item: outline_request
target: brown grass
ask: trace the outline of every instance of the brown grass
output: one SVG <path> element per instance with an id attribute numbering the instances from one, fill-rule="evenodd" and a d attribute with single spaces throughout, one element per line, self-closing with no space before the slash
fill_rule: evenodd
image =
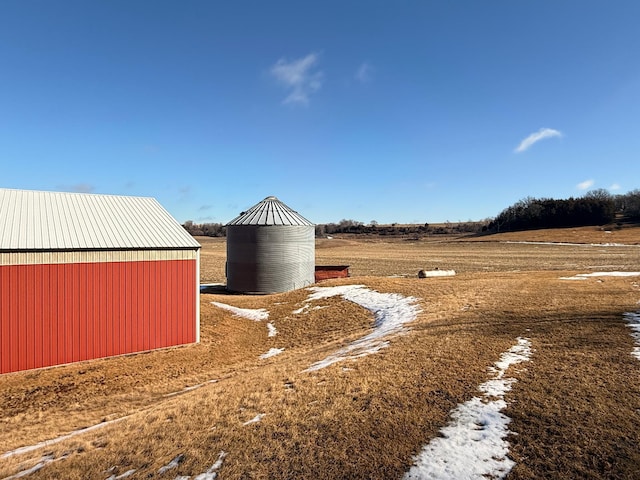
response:
<path id="1" fill-rule="evenodd" d="M 205 472 L 223 451 L 227 453 L 218 478 L 399 478 L 408 469 L 413 457 L 446 423 L 449 412 L 458 404 L 478 395 L 477 386 L 490 377 L 487 368 L 522 335 L 531 339 L 535 352 L 530 362 L 508 373 L 519 380 L 506 398 L 509 403 L 511 455 L 517 463 L 510 478 L 636 478 L 640 456 L 640 362 L 630 355 L 634 344 L 621 313 L 638 309 L 640 278 L 594 278 L 578 282 L 558 280 L 560 276 L 602 269 L 640 270 L 639 247 L 565 247 L 482 242 L 378 241 L 335 239 L 318 243 L 317 264 L 351 264 L 353 278 L 325 282 L 325 286 L 358 282 L 380 291 L 419 297 L 422 311 L 408 333 L 394 337 L 390 346 L 379 353 L 312 372 L 303 371 L 313 363 L 371 330 L 372 315 L 356 305 L 334 297 L 312 303 L 326 308 L 294 314 L 308 296 L 306 290 L 266 296 L 202 295 L 202 344 L 4 376 L 0 377 L 0 453 L 53 438 L 76 429 L 127 416 L 124 420 L 32 452 L 0 460 L 0 478 L 31 467 L 47 452 L 57 459 L 31 478 L 104 478 L 136 468 L 133 478 L 168 478 Z M 201 269 L 203 282 L 224 281 L 224 240 L 204 240 Z M 279 334 L 268 338 L 265 323 L 242 319 L 211 305 L 211 300 L 246 308 L 266 308 Z M 418 280 L 413 273 L 431 266 L 459 270 L 455 277 Z M 160 476 L 157 470 L 181 453 L 186 456 L 179 466 Z M 262 361 L 258 356 L 273 347 L 286 348 L 281 355 Z M 259 423 L 242 425 L 259 414 L 266 414 Z M 183 388 L 217 380 L 187 392 Z"/>

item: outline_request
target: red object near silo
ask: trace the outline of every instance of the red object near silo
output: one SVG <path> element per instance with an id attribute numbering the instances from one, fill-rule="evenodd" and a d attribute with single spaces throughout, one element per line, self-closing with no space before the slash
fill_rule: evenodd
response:
<path id="1" fill-rule="evenodd" d="M 152 198 L 0 189 L 0 374 L 199 342 L 199 244 Z"/>

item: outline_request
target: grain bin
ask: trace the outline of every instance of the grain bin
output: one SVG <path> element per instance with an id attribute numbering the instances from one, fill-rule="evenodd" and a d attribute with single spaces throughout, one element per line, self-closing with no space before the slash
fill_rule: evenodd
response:
<path id="1" fill-rule="evenodd" d="M 227 289 L 233 292 L 262 294 L 284 292 L 304 287 L 314 283 L 315 279 L 315 228 L 313 224 L 273 196 L 271 195 L 227 223 Z"/>

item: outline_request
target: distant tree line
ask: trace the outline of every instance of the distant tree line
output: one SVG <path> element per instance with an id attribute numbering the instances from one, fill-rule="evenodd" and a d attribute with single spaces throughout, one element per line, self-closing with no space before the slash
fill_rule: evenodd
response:
<path id="1" fill-rule="evenodd" d="M 318 224 L 315 228 L 316 236 L 323 237 L 338 234 L 365 234 L 405 236 L 413 236 L 447 234 L 468 234 L 484 232 L 490 233 L 521 230 L 599 225 L 604 225 L 619 221 L 640 221 L 640 188 L 624 194 L 614 195 L 603 189 L 597 189 L 589 192 L 581 198 L 557 199 L 528 197 L 503 210 L 497 217 L 480 222 L 469 222 L 447 223 L 432 226 L 428 224 L 400 225 L 395 223 L 390 225 L 380 225 L 374 220 L 368 224 L 350 219 L 344 219 L 337 223 Z M 209 223 L 197 224 L 190 220 L 182 225 L 191 235 L 198 236 L 226 237 L 226 227 L 219 223 Z"/>
<path id="2" fill-rule="evenodd" d="M 190 220 L 188 220 L 182 226 L 193 236 L 226 237 L 226 229 L 224 225 L 220 223 L 209 223 L 197 224 Z"/>
<path id="3" fill-rule="evenodd" d="M 401 225 L 395 223 L 390 225 L 379 225 L 375 220 L 367 225 L 359 221 L 348 219 L 344 219 L 337 223 L 319 224 L 315 226 L 315 234 L 319 237 L 324 237 L 336 234 L 371 234 L 383 236 L 400 236 L 409 235 L 418 236 L 430 234 L 450 234 L 479 233 L 484 225 L 486 230 L 486 222 L 477 222 L 453 223 L 449 222 L 431 227 L 428 223 L 423 224 Z M 226 236 L 226 229 L 224 225 L 219 223 L 208 223 L 198 224 L 188 219 L 182 226 L 193 236 L 199 236 L 222 237 Z"/>
<path id="4" fill-rule="evenodd" d="M 332 223 L 316 225 L 316 236 L 321 237 L 337 234 L 370 234 L 383 236 L 390 235 L 400 236 L 409 235 L 417 236 L 431 234 L 447 234 L 476 233 L 480 231 L 485 224 L 476 222 L 456 223 L 447 222 L 443 225 L 431 226 L 427 223 L 422 224 L 400 225 L 396 223 L 389 225 L 379 225 L 376 221 L 372 221 L 367 226 L 362 222 L 348 219 L 344 219 L 337 223 Z"/>
<path id="5" fill-rule="evenodd" d="M 599 189 L 589 192 L 581 198 L 557 199 L 528 197 L 503 210 L 497 217 L 490 222 L 486 229 L 489 232 L 497 232 L 552 228 L 573 227 L 610 224 L 616 220 L 617 215 L 622 219 L 635 220 L 640 219 L 640 190 L 636 190 L 623 195 L 613 195 L 603 189 Z"/>

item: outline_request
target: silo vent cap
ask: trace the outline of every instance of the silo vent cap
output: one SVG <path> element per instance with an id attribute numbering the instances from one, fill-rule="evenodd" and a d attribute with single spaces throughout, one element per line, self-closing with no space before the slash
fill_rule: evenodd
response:
<path id="1" fill-rule="evenodd" d="M 228 223 L 227 226 L 242 225 L 279 225 L 302 226 L 314 226 L 311 222 L 273 196 L 267 196 L 264 200 L 245 211 Z"/>

